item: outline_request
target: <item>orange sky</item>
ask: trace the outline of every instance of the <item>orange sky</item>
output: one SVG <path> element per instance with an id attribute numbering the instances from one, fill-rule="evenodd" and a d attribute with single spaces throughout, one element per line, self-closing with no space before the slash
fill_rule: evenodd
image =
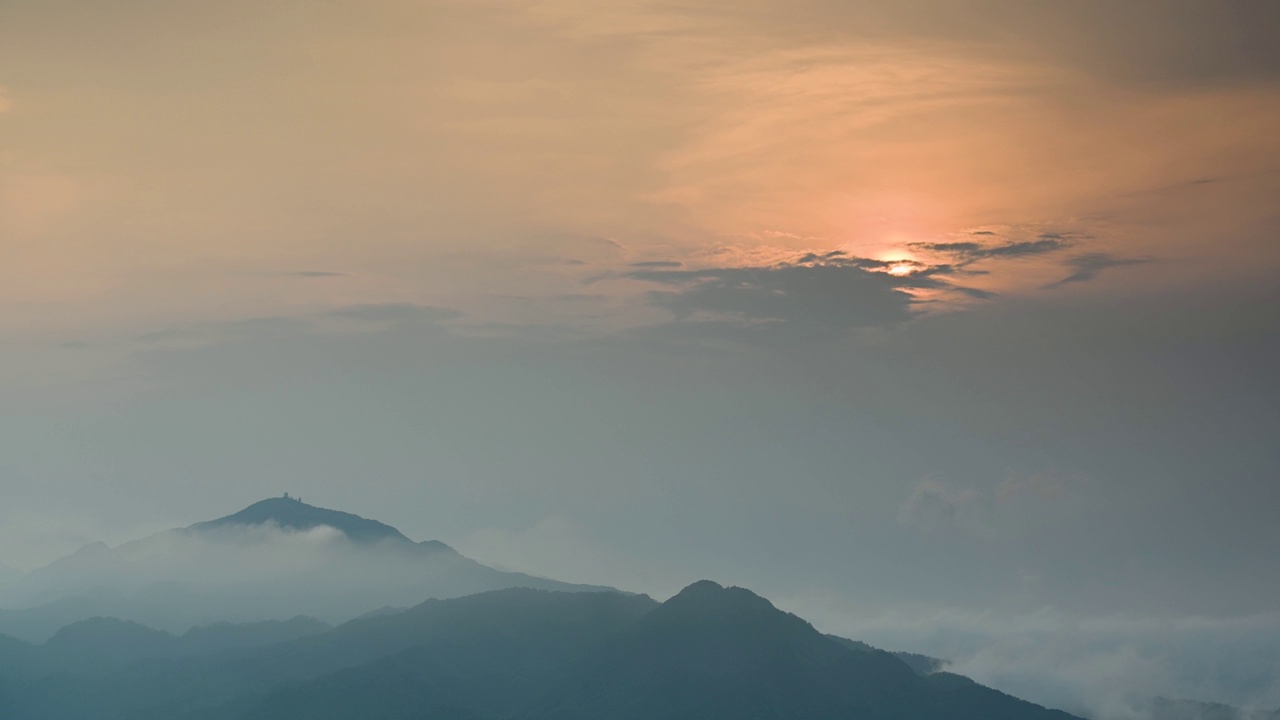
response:
<path id="1" fill-rule="evenodd" d="M 989 0 L 984 25 L 942 2 L 701 5 L 632 0 L 618 3 L 345 1 L 304 4 L 142 2 L 106 8 L 78 0 L 8 2 L 0 26 L 0 293 L 0 333 L 8 337 L 61 338 L 308 310 L 359 302 L 424 302 L 462 308 L 477 320 L 588 322 L 560 303 L 512 304 L 501 297 L 546 298 L 581 292 L 583 281 L 639 261 L 679 261 L 694 267 L 765 262 L 835 249 L 875 258 L 910 257 L 909 243 L 956 241 L 979 229 L 991 241 L 1070 233 L 1076 251 L 1153 260 L 1087 292 L 1195 283 L 1260 283 L 1276 271 L 1274 202 L 1280 187 L 1280 91 L 1213 8 L 1155 21 L 1085 2 L 1075 9 Z M 1064 274 L 1058 257 L 992 264 L 969 285 L 1005 294 L 1035 293 Z M 644 323 L 643 283 L 594 283 L 614 304 L 590 323 Z M 1203 55 L 1196 73 L 1181 73 L 1174 57 Z"/>
<path id="2" fill-rule="evenodd" d="M 1274 0 L 0 0 L 0 563 L 33 568 L 99 539 L 118 543 L 164 527 L 183 526 L 285 491 L 452 543 L 478 560 L 576 581 L 662 593 L 709 575 L 829 616 L 831 630 L 862 628 L 873 611 L 942 604 L 982 612 L 983 622 L 1034 635 L 1006 613 L 1185 616 L 1270 614 L 1280 596 L 1280 4 Z M 1194 697 L 1203 667 L 1237 668 L 1259 645 L 1250 630 L 1220 646 L 1229 662 L 1195 665 L 1196 683 L 1146 688 L 1169 697 Z M 1203 635 L 1181 635 L 1185 648 L 1213 649 Z M 1252 704 L 1280 707 L 1280 685 Z"/>

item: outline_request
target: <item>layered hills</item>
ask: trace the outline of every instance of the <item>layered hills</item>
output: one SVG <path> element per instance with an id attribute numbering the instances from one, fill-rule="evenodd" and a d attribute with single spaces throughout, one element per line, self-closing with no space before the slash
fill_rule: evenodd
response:
<path id="1" fill-rule="evenodd" d="M 258 645 L 228 643 L 199 650 L 193 641 L 115 620 L 65 630 L 43 645 L 0 644 L 0 715 L 11 720 L 99 718 L 190 720 L 234 719 L 251 720 L 367 718 L 371 720 L 627 720 L 631 718 L 743 718 L 817 720 L 825 718 L 1071 720 L 1070 715 L 1031 704 L 944 672 L 922 675 L 890 653 L 824 636 L 804 621 L 749 591 L 702 581 L 660 604 L 643 595 L 510 589 L 445 600 L 430 600 L 406 610 L 353 620 L 334 628 L 298 627 L 301 634 Z M 78 642 L 98 649 L 95 662 L 71 659 L 66 651 Z M 195 634 L 204 638 L 236 630 L 222 626 Z"/>
<path id="2" fill-rule="evenodd" d="M 115 547 L 95 542 L 66 557 L 0 585 L 0 633 L 31 642 L 42 642 L 63 626 L 97 616 L 114 617 L 178 634 L 214 622 L 250 623 L 310 615 L 333 625 L 380 608 L 412 606 L 427 598 L 448 598 L 513 587 L 565 590 L 601 589 L 494 569 L 465 557 L 441 541 L 415 542 L 391 526 L 353 514 L 309 505 L 297 499 L 285 497 L 262 500 L 228 516 L 168 531 Z"/>
<path id="3" fill-rule="evenodd" d="M 1071 720 L 1071 715 L 1023 701 L 948 672 L 935 657 L 881 651 L 860 641 L 827 635 L 748 590 L 701 580 L 661 604 L 648 597 L 488 568 L 437 540 L 415 541 L 388 524 L 285 497 L 263 500 L 231 514 L 112 547 L 96 542 L 38 571 L 4 573 L 0 585 L 0 718 L 7 720 L 252 720 L 365 718 L 407 720 L 638 720 L 645 718 L 812 720 L 859 718 L 870 720 Z M 1274 720 L 1274 715 L 1188 701 L 1156 700 L 1147 713 L 1151 720 Z"/>

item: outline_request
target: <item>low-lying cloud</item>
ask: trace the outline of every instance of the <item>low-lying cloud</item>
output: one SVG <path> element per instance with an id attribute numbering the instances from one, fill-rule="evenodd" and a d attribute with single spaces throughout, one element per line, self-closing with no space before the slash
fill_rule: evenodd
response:
<path id="1" fill-rule="evenodd" d="M 874 617 L 849 618 L 832 615 L 820 619 L 824 630 L 854 637 L 888 649 L 915 651 L 947 660 L 945 668 L 1019 697 L 1096 720 L 1140 720 L 1151 717 L 1153 699 L 1163 697 L 1221 703 L 1244 709 L 1280 709 L 1280 613 L 1231 618 L 1215 618 L 1194 616 L 1147 618 L 1120 615 L 1088 617 L 1046 608 L 1034 613 L 1013 616 L 992 612 L 906 610 Z"/>
<path id="2" fill-rule="evenodd" d="M 93 543 L 63 559 L 0 584 L 0 634 L 40 642 L 65 624 L 96 616 L 115 617 L 176 633 L 210 622 L 246 622 L 294 617 L 300 613 L 336 623 L 385 606 L 412 606 L 428 598 L 454 597 L 515 585 L 537 584 L 533 578 L 499 573 L 471 561 L 438 543 L 419 544 L 394 539 L 375 543 L 351 541 L 341 530 L 322 525 L 305 530 L 285 529 L 269 524 L 166 531 L 112 548 L 103 543 Z"/>

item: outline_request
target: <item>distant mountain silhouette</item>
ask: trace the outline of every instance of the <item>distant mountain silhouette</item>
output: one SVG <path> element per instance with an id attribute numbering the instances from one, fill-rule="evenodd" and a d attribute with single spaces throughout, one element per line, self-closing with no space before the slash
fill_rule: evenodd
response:
<path id="1" fill-rule="evenodd" d="M 133 622 L 111 618 L 96 617 L 74 623 L 59 630 L 44 646 L 46 653 L 80 662 L 95 661 L 130 662 L 146 658 L 156 658 L 174 654 L 178 639 L 171 635 Z"/>
<path id="2" fill-rule="evenodd" d="M 193 627 L 220 621 L 240 623 L 286 619 L 302 613 L 335 624 L 387 606 L 408 607 L 428 598 L 450 598 L 515 586 L 553 590 L 612 590 L 596 586 L 579 585 L 491 568 L 465 557 L 440 541 L 414 542 L 394 527 L 350 513 L 318 507 L 288 497 L 265 499 L 224 517 L 157 534 L 112 548 L 100 542 L 87 545 L 73 554 L 0 586 L 0 632 L 39 644 L 65 625 L 99 616 L 120 618 L 181 635 Z M 331 528 L 334 532 L 311 532 L 319 528 Z"/>
<path id="3" fill-rule="evenodd" d="M 304 616 L 296 616 L 287 620 L 274 620 L 245 623 L 220 622 L 193 628 L 179 637 L 182 653 L 193 655 L 263 647 L 321 634 L 330 630 L 331 626 L 315 618 Z"/>
<path id="4" fill-rule="evenodd" d="M 807 623 L 746 590 L 699 581 L 661 605 L 644 596 L 511 589 L 446 600 L 431 600 L 409 609 L 354 620 L 328 631 L 227 655 L 157 658 L 83 668 L 70 664 L 48 667 L 35 677 L 5 676 L 4 659 L 38 658 L 42 648 L 0 641 L 0 716 L 10 720 L 114 718 L 118 720 L 507 720 L 755 719 L 766 720 L 1075 720 L 1072 716 L 1026 703 L 947 672 L 921 676 L 893 655 L 867 646 L 852 647 L 818 633 Z M 113 643 L 133 632 L 150 642 L 160 637 L 130 626 L 88 626 L 60 633 L 56 645 L 97 635 L 122 654 L 132 652 Z"/>
<path id="5" fill-rule="evenodd" d="M 4 564 L 0 562 L 0 588 L 6 583 L 18 580 L 23 576 L 23 572 L 17 569 Z"/>
<path id="6" fill-rule="evenodd" d="M 273 645 L 324 633 L 332 627 L 314 618 L 300 616 L 287 620 L 239 624 L 222 622 L 194 628 L 182 635 L 178 636 L 133 622 L 114 618 L 97 617 L 76 622 L 62 628 L 38 649 L 44 660 L 65 663 L 69 662 L 81 667 L 97 664 L 118 665 L 153 659 L 225 654 Z"/>
<path id="7" fill-rule="evenodd" d="M 907 665 L 918 674 L 927 675 L 938 672 L 944 668 L 946 661 L 942 659 L 915 653 L 896 651 L 891 651 L 893 656 Z M 879 650 L 864 642 L 827 634 L 828 638 L 848 648 L 861 652 L 879 652 Z"/>
<path id="8" fill-rule="evenodd" d="M 306 683 L 282 685 L 242 716 L 246 720 L 304 717 L 314 720 L 336 720 L 352 717 L 399 717 L 448 718 L 460 711 L 487 718 L 509 718 L 570 679 L 580 657 L 658 606 L 648 596 L 611 593 L 570 593 L 513 588 L 454 600 L 430 601 L 400 614 L 353 621 L 329 634 L 280 647 L 258 657 L 262 670 L 281 668 L 320 676 Z M 348 667 L 324 675 L 325 665 L 337 663 Z"/>
<path id="9" fill-rule="evenodd" d="M 0 635 L 0 711 L 4 708 L 2 701 L 7 694 L 11 694 L 15 685 L 22 682 L 28 682 L 39 678 L 41 674 L 49 672 L 49 668 L 36 658 L 36 648 L 32 645 L 4 635 Z"/>
<path id="10" fill-rule="evenodd" d="M 203 532 L 227 527 L 272 524 L 287 530 L 304 531 L 326 526 L 342 531 L 352 541 L 366 543 L 388 541 L 408 543 L 413 542 L 394 527 L 350 513 L 322 508 L 303 503 L 299 498 L 280 497 L 259 501 L 233 514 L 210 521 L 197 523 L 184 529 L 189 532 Z"/>
<path id="11" fill-rule="evenodd" d="M 583 673 L 563 697 L 546 707 L 520 716 L 529 720 L 634 720 L 660 718 L 815 720 L 858 718 L 868 720 L 978 720 L 1068 720 L 1073 716 L 1028 703 L 949 674 L 922 676 L 886 651 L 858 652 L 830 639 L 796 616 L 780 611 L 766 600 L 743 588 L 724 588 L 707 580 L 690 586 L 608 642 L 583 664 Z"/>

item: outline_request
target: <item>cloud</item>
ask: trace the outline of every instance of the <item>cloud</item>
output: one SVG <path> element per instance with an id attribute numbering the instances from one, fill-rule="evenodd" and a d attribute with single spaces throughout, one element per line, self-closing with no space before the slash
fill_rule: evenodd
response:
<path id="1" fill-rule="evenodd" d="M 910 248 L 954 257 L 966 263 L 978 262 L 982 260 L 1016 258 L 1042 255 L 1063 250 L 1071 244 L 1070 240 L 1058 233 L 1043 233 L 1036 240 L 1008 242 L 998 245 L 992 245 L 971 241 L 964 241 L 937 243 L 928 242 L 908 244 Z M 974 235 L 995 235 L 990 231 L 977 231 L 969 234 Z"/>
<path id="2" fill-rule="evenodd" d="M 310 326 L 312 319 L 304 317 L 273 316 L 247 318 L 233 321 L 198 323 L 162 328 L 137 335 L 133 338 L 134 342 L 146 345 L 203 345 L 221 343 L 233 338 L 264 337 L 301 332 Z"/>
<path id="3" fill-rule="evenodd" d="M 1094 720 L 1147 720 L 1156 697 L 1183 698 L 1255 709 L 1280 709 L 1280 614 L 1270 612 L 1230 617 L 1147 614 L 1148 608 L 1136 605 L 1128 613 L 1082 614 L 1045 604 L 1014 612 L 998 605 L 965 610 L 942 599 L 877 611 L 853 599 L 843 599 L 817 589 L 778 598 L 779 606 L 807 618 L 823 631 L 860 640 L 878 647 L 920 653 L 946 660 L 944 668 L 1018 697 Z"/>
<path id="4" fill-rule="evenodd" d="M 322 333 L 360 331 L 404 325 L 420 327 L 434 326 L 463 317 L 462 313 L 453 309 L 407 303 L 373 303 L 344 306 L 324 312 L 302 315 L 254 317 L 238 320 L 197 323 L 161 328 L 133 336 L 132 341 L 154 351 L 176 350 L 231 344 L 252 340 L 271 341 L 309 336 Z"/>
<path id="5" fill-rule="evenodd" d="M 628 589 L 638 589 L 637 582 L 640 578 L 651 581 L 642 587 L 648 592 L 653 592 L 653 573 L 647 569 L 639 567 L 629 559 L 608 551 L 590 529 L 575 521 L 559 515 L 551 515 L 542 518 L 526 529 L 514 531 L 502 528 L 482 528 L 471 532 L 457 545 L 462 553 L 492 567 L 504 570 L 518 570 L 542 577 L 549 577 L 565 581 L 602 583 Z"/>
<path id="6" fill-rule="evenodd" d="M 985 527 L 981 519 L 982 509 L 979 495 L 974 489 L 949 486 L 932 479 L 925 479 L 918 484 L 900 507 L 897 519 L 900 525 L 929 534 L 959 529 L 967 532 L 980 531 Z"/>
<path id="7" fill-rule="evenodd" d="M 1045 608 L 1028 614 L 973 613 L 948 610 L 916 614 L 902 612 L 867 620 L 862 627 L 846 632 L 880 645 L 926 653 L 949 660 L 947 669 L 1025 699 L 1099 720 L 1140 720 L 1149 716 L 1152 700 L 1158 696 L 1194 699 L 1251 708 L 1280 708 L 1280 616 L 1272 614 L 1227 618 L 1189 616 L 1160 618 L 1125 616 L 1080 616 Z"/>
<path id="8" fill-rule="evenodd" d="M 1002 482 L 971 485 L 926 478 L 917 483 L 899 507 L 897 521 L 899 525 L 928 538 L 963 535 L 1014 546 L 1024 546 L 1077 521 L 1086 509 L 1092 483 L 1086 475 L 1048 468 L 1032 472 L 1010 472 Z M 1035 580 L 1024 576 L 1019 582 Z"/>
<path id="9" fill-rule="evenodd" d="M 1073 283 L 1090 281 L 1103 271 L 1107 269 L 1149 263 L 1151 258 L 1129 258 L 1117 257 L 1107 253 L 1095 252 L 1076 256 L 1068 260 L 1065 265 L 1073 271 L 1067 276 L 1046 286 L 1051 288 Z"/>
<path id="10" fill-rule="evenodd" d="M 676 261 L 644 261 L 632 263 L 630 266 L 634 268 L 663 269 L 683 268 L 683 263 Z"/>
<path id="11" fill-rule="evenodd" d="M 323 316 L 330 318 L 374 322 L 423 322 L 434 323 L 462 318 L 462 313 L 454 309 L 405 303 L 386 303 L 384 304 L 363 304 L 353 305 L 330 311 Z"/>
<path id="12" fill-rule="evenodd" d="M 981 292 L 951 284 L 944 277 L 953 270 L 950 266 L 913 263 L 908 273 L 894 274 L 888 271 L 901 264 L 852 256 L 840 251 L 805 254 L 794 260 L 761 266 L 719 267 L 699 269 L 669 269 L 665 266 L 650 266 L 625 273 L 626 278 L 660 284 L 673 289 L 649 292 L 650 303 L 673 313 L 678 320 L 721 318 L 749 324 L 787 323 L 795 326 L 830 329 L 848 329 L 896 324 L 914 317 L 923 301 L 917 295 L 922 291 L 955 292 L 973 297 L 983 296 Z"/>
<path id="13" fill-rule="evenodd" d="M 77 616 L 108 615 L 175 632 L 216 621 L 238 622 L 285 618 L 304 613 L 336 623 L 385 605 L 409 606 L 431 597 L 452 597 L 492 589 L 495 579 L 485 570 L 459 560 L 452 551 L 426 551 L 418 544 L 386 540 L 374 544 L 351 541 L 341 530 L 324 524 L 300 531 L 269 524 L 233 525 L 210 528 L 167 530 L 112 547 L 100 542 L 88 545 L 69 556 L 29 572 L 8 585 L 0 597 L 0 623 L 5 633 L 40 642 L 64 620 Z M 23 612 L 23 608 L 38 608 L 51 598 L 77 597 L 76 603 L 52 606 L 48 611 Z"/>
<path id="14" fill-rule="evenodd" d="M 322 278 L 343 277 L 348 276 L 348 273 L 327 271 L 319 271 L 309 270 L 291 273 L 292 276 L 306 278 Z"/>
<path id="15" fill-rule="evenodd" d="M 602 246 L 614 251 L 623 252 L 628 252 L 629 248 L 620 242 L 610 237 L 597 237 L 589 239 L 589 242 L 597 246 Z"/>
<path id="16" fill-rule="evenodd" d="M 1068 500 L 1075 489 L 1086 481 L 1082 477 L 1051 471 L 1042 471 L 1031 473 L 1012 473 L 995 488 L 995 500 L 1002 505 L 1048 502 L 1055 504 L 1061 509 L 1062 503 Z"/>

